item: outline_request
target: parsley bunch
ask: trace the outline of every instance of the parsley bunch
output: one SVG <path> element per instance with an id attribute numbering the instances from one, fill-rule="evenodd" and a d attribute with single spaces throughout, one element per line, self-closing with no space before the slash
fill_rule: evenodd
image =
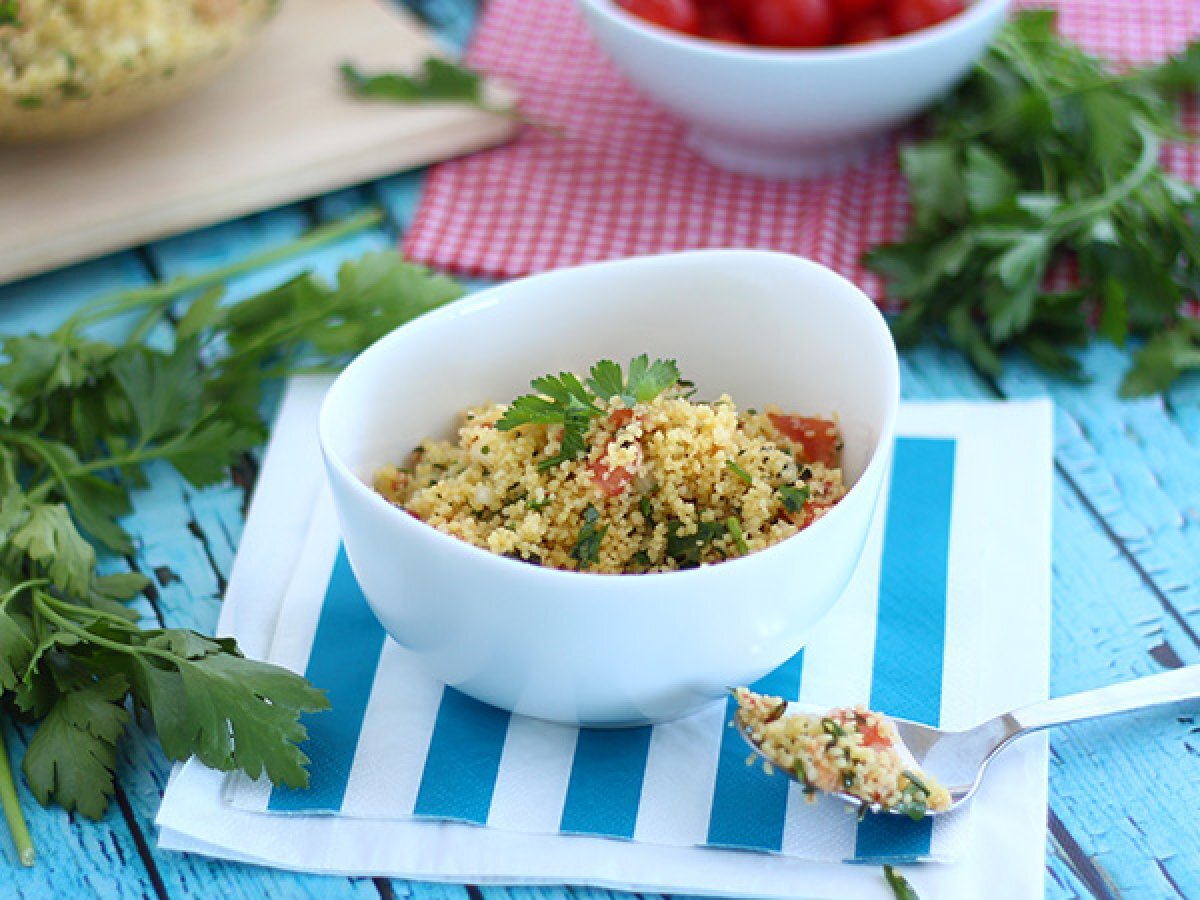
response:
<path id="1" fill-rule="evenodd" d="M 146 484 L 146 466 L 167 463 L 198 488 L 224 480 L 231 465 L 268 433 L 260 409 L 265 382 L 295 373 L 329 370 L 397 325 L 461 295 L 458 284 L 401 260 L 394 252 L 379 252 L 344 264 L 334 285 L 306 273 L 258 296 L 227 304 L 218 285 L 256 261 L 170 284 L 108 297 L 81 309 L 53 333 L 15 335 L 0 340 L 0 697 L 6 710 L 38 725 L 23 762 L 24 773 L 37 799 L 99 818 L 112 795 L 116 748 L 133 711 L 146 714 L 171 760 L 195 756 L 211 766 L 298 787 L 307 784 L 299 714 L 328 707 L 323 693 L 287 670 L 244 658 L 231 639 L 209 639 L 189 630 L 142 628 L 126 603 L 148 585 L 139 573 L 98 574 L 97 556 L 128 556 L 135 546 L 120 522 L 132 509 L 131 492 Z M 378 221 L 371 213 L 260 257 L 263 263 Z M 112 344 L 89 336 L 89 325 L 117 316 L 138 318 L 127 341 Z M 11 812 L 12 781 L 0 777 L 0 798 Z"/>
<path id="2" fill-rule="evenodd" d="M 1200 288 L 1200 190 L 1165 171 L 1158 163 L 1165 141 L 1179 137 L 1177 95 L 1200 87 L 1200 41 L 1162 64 L 1115 74 L 1099 60 L 1056 35 L 1053 11 L 1022 11 L 1003 31 L 970 78 L 931 114 L 932 136 L 901 152 L 913 204 L 913 220 L 904 242 L 873 249 L 865 262 L 886 277 L 891 292 L 908 303 L 892 326 L 901 344 L 932 335 L 962 349 L 984 373 L 999 374 L 1003 351 L 1018 347 L 1048 370 L 1078 378 L 1081 369 L 1073 351 L 1098 334 L 1121 346 L 1132 336 L 1144 341 L 1120 390 L 1125 396 L 1165 391 L 1182 373 L 1200 370 L 1200 324 L 1184 315 L 1183 306 Z M 1078 288 L 1050 290 L 1047 280 L 1065 264 L 1078 272 Z"/>

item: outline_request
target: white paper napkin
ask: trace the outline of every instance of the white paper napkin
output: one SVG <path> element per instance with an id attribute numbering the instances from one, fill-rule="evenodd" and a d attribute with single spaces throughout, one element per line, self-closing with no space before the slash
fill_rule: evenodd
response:
<path id="1" fill-rule="evenodd" d="M 336 815 L 266 812 L 270 786 L 222 776 L 191 761 L 172 777 L 159 816 L 161 846 L 307 871 L 406 876 L 418 879 L 520 884 L 584 883 L 642 891 L 773 896 L 889 896 L 876 868 L 835 863 L 853 846 L 853 821 L 832 803 L 799 811 L 799 796 L 789 798 L 782 856 L 700 847 L 681 803 L 696 806 L 695 791 L 647 772 L 632 842 L 555 833 L 553 812 L 562 810 L 562 760 L 570 770 L 571 730 L 518 719 L 509 724 L 503 752 L 512 772 L 500 776 L 485 818 L 488 827 L 413 819 L 415 793 L 428 750 L 428 709 L 434 709 L 442 688 L 415 670 L 405 651 L 388 641 L 367 711 L 347 790 Z M 901 435 L 955 440 L 954 529 L 951 538 L 941 724 L 955 728 L 1045 696 L 1049 653 L 1049 528 L 1051 477 L 1051 416 L 1049 404 L 907 404 L 901 413 Z M 218 630 L 237 636 L 246 650 L 303 672 L 308 661 L 337 544 L 315 441 L 316 410 L 327 381 L 302 378 L 288 390 L 256 491 Z M 1047 755 L 1043 739 L 1033 737 L 1007 753 L 995 766 L 966 823 L 940 823 L 930 856 L 959 859 L 954 865 L 922 865 L 909 878 L 933 897 L 993 897 L 998 886 L 1014 899 L 1042 894 Z M 872 615 L 878 592 L 881 523 L 851 588 L 815 638 L 805 663 L 800 699 L 831 705 L 863 699 L 865 686 L 820 649 Z M 679 748 L 720 740 L 725 714 L 720 705 L 690 721 L 656 729 L 654 741 Z M 418 687 L 416 700 L 385 689 L 399 677 Z"/>

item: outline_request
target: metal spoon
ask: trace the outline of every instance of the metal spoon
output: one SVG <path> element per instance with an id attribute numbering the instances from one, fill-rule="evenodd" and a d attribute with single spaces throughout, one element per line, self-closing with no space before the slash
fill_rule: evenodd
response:
<path id="1" fill-rule="evenodd" d="M 896 748 L 903 754 L 905 749 L 919 768 L 936 778 L 951 793 L 952 803 L 946 810 L 928 812 L 930 816 L 940 815 L 960 807 L 974 794 L 989 763 L 1002 750 L 1021 736 L 1050 727 L 1200 698 L 1200 664 L 1102 688 L 1035 703 L 994 718 L 966 731 L 945 731 L 900 718 L 891 719 L 904 746 Z M 754 751 L 766 761 L 770 762 L 737 718 L 734 725 Z M 790 702 L 785 713 L 822 714 L 826 711 Z M 846 793 L 833 794 L 851 805 L 862 808 L 864 800 Z M 901 813 L 870 803 L 866 811 Z M 786 771 L 789 778 L 800 781 L 792 771 Z"/>

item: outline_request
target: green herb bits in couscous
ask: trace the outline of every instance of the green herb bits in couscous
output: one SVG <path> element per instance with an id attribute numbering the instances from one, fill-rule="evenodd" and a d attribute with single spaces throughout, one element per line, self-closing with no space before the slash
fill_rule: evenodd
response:
<path id="1" fill-rule="evenodd" d="M 672 360 L 649 360 L 645 354 L 631 361 L 626 371 L 607 359 L 593 366 L 585 379 L 567 372 L 534 379 L 533 392 L 505 404 L 475 406 L 462 412 L 456 441 L 425 439 L 402 465 L 386 465 L 375 474 L 375 488 L 383 496 L 435 528 L 497 554 L 558 569 L 604 573 L 665 572 L 716 563 L 769 547 L 799 532 L 826 513 L 844 494 L 839 430 L 832 420 L 786 414 L 774 409 L 739 412 L 729 396 L 701 403 Z"/>

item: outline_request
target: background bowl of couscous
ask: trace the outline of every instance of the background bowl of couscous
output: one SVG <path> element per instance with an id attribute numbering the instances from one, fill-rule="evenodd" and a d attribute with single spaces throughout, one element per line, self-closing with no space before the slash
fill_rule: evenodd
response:
<path id="1" fill-rule="evenodd" d="M 692 711 L 736 684 L 750 683 L 794 654 L 839 596 L 859 558 L 890 456 L 898 397 L 898 363 L 888 328 L 873 303 L 852 284 L 816 263 L 783 254 L 718 249 L 638 258 L 551 272 L 492 288 L 401 327 L 366 351 L 339 376 L 325 400 L 320 419 L 321 441 L 347 552 L 365 595 L 385 628 L 436 676 L 476 698 L 516 712 L 570 724 L 623 725 L 668 720 Z M 683 571 L 615 575 L 553 569 L 503 557 L 439 531 L 386 501 L 372 487 L 373 475 L 430 437 L 451 438 L 461 411 L 488 401 L 506 403 L 529 390 L 530 379 L 548 372 L 583 371 L 598 359 L 629 360 L 641 354 L 675 361 L 703 398 L 728 394 L 740 405 L 836 416 L 845 444 L 841 460 L 849 490 L 822 518 L 798 534 L 750 555 Z"/>
<path id="2" fill-rule="evenodd" d="M 274 11 L 279 0 L 90 0 L 71 4 L 57 0 L 10 0 L 0 8 L 0 142 L 73 138 L 96 132 L 170 103 L 212 79 L 244 49 Z"/>

